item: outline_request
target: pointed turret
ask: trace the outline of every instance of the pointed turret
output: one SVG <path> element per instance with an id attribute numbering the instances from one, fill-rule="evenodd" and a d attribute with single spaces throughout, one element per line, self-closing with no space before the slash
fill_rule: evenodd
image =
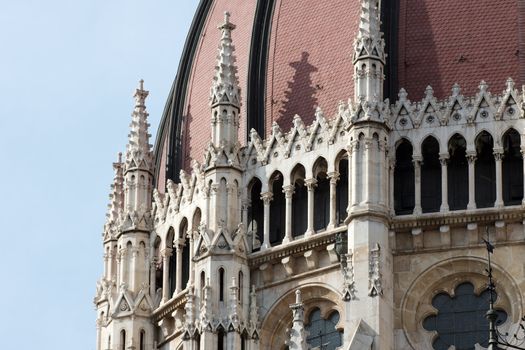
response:
<path id="1" fill-rule="evenodd" d="M 304 304 L 302 303 L 301 294 L 300 290 L 296 290 L 296 302 L 290 305 L 293 315 L 293 323 L 292 327 L 289 331 L 289 335 L 290 339 L 286 343 L 286 344 L 290 350 L 307 350 L 308 346 L 306 342 L 307 333 L 304 326 Z"/>
<path id="2" fill-rule="evenodd" d="M 218 50 L 217 61 L 215 68 L 215 73 L 210 93 L 210 105 L 212 109 L 212 142 L 214 146 L 225 145 L 233 145 L 237 144 L 238 136 L 237 136 L 239 124 L 239 114 L 241 102 L 240 95 L 240 89 L 237 76 L 237 68 L 235 64 L 234 48 L 231 35 L 236 26 L 230 22 L 230 14 L 226 11 L 223 23 L 218 28 L 222 33 Z"/>
<path id="3" fill-rule="evenodd" d="M 132 114 L 132 120 L 130 126 L 129 140 L 127 147 L 125 163 L 125 172 L 136 169 L 144 170 L 150 172 L 151 172 L 152 158 L 151 146 L 149 143 L 150 134 L 148 132 L 149 124 L 146 117 L 150 116 L 146 110 L 145 100 L 149 94 L 149 91 L 144 90 L 144 81 L 140 79 L 139 86 L 134 92 L 135 105 Z"/>
<path id="4" fill-rule="evenodd" d="M 385 43 L 383 38 L 383 34 L 380 30 L 379 0 L 362 0 L 361 5 L 361 14 L 358 34 L 354 43 L 353 61 L 355 68 L 355 97 L 357 100 L 362 99 L 369 101 L 382 101 L 383 92 L 384 68 L 386 55 L 385 54 Z"/>
<path id="5" fill-rule="evenodd" d="M 113 183 L 111 186 L 111 192 L 109 196 L 110 202 L 108 205 L 108 210 L 105 228 L 105 238 L 107 238 L 108 233 L 111 235 L 111 231 L 116 228 L 124 208 L 124 189 L 123 191 L 124 182 L 123 171 L 124 165 L 122 162 L 122 153 L 118 153 L 118 162 L 113 163 L 114 175 Z"/>

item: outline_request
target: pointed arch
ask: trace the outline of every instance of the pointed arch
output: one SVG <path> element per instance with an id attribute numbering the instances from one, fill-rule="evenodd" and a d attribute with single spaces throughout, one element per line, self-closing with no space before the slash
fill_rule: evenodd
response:
<path id="1" fill-rule="evenodd" d="M 307 214 L 308 210 L 307 189 L 304 181 L 306 172 L 304 166 L 299 163 L 293 169 L 291 173 L 291 183 L 294 187 L 294 192 L 292 200 L 292 236 L 297 237 L 303 235 L 307 229 Z"/>
<path id="2" fill-rule="evenodd" d="M 432 212 L 436 212 L 440 210 L 441 200 L 441 166 L 439 158 L 439 143 L 435 137 L 429 135 L 422 141 L 421 150 L 423 161 L 421 167 L 421 204 L 423 213 Z"/>
<path id="3" fill-rule="evenodd" d="M 339 174 L 339 178 L 336 185 L 336 224 L 339 225 L 343 223 L 347 216 L 347 212 L 349 197 L 349 182 L 348 178 L 349 162 L 348 153 L 346 150 L 342 150 L 336 158 L 336 170 Z"/>
<path id="4" fill-rule="evenodd" d="M 281 243 L 284 237 L 285 231 L 285 196 L 283 192 L 283 175 L 279 171 L 275 171 L 270 178 L 269 182 L 271 191 L 273 195 L 272 201 L 270 203 L 270 223 L 269 221 L 270 229 L 270 245 L 277 245 Z"/>
<path id="5" fill-rule="evenodd" d="M 219 302 L 223 302 L 224 301 L 225 289 L 225 272 L 224 268 L 220 267 L 218 271 L 219 283 Z"/>
<path id="6" fill-rule="evenodd" d="M 466 209 L 468 201 L 468 165 L 466 155 L 466 140 L 461 134 L 455 133 L 449 140 L 448 145 L 449 159 L 447 168 L 448 188 L 448 201 L 450 210 L 455 210 Z"/>
<path id="7" fill-rule="evenodd" d="M 475 192 L 476 208 L 492 207 L 494 205 L 496 198 L 496 176 L 495 161 L 493 152 L 494 146 L 494 141 L 492 135 L 483 129 L 477 136 L 475 140 L 476 153 L 475 170 Z"/>
<path id="8" fill-rule="evenodd" d="M 396 148 L 396 163 L 394 171 L 394 207 L 396 215 L 412 214 L 415 204 L 415 183 L 414 168 L 412 160 L 413 154 L 413 146 L 408 140 L 403 138 L 399 142 Z"/>
<path id="9" fill-rule="evenodd" d="M 250 204 L 248 208 L 248 219 L 247 228 L 248 236 L 251 241 L 252 252 L 260 250 L 261 243 L 263 242 L 264 218 L 264 205 L 261 198 L 262 188 L 262 182 L 255 176 L 250 182 L 248 188 L 248 192 Z"/>
<path id="10" fill-rule="evenodd" d="M 172 226 L 170 227 L 167 234 L 166 247 L 172 249 L 171 256 L 170 254 L 168 267 L 169 269 L 168 273 L 169 289 L 169 297 L 170 299 L 176 289 L 176 279 L 177 263 L 176 254 L 174 249 L 175 231 Z"/>
<path id="11" fill-rule="evenodd" d="M 189 280 L 190 270 L 190 258 L 191 260 L 190 251 L 190 244 L 189 235 L 191 234 L 188 230 L 188 221 L 185 216 L 181 221 L 179 228 L 180 242 L 183 242 L 181 248 L 176 252 L 182 254 L 182 259 L 181 257 L 182 264 L 181 286 L 180 284 L 181 291 L 185 289 Z"/>
<path id="12" fill-rule="evenodd" d="M 328 163 L 325 158 L 319 157 L 314 164 L 312 171 L 317 183 L 314 193 L 314 231 L 321 231 L 326 229 L 330 220 L 330 181 L 328 177 Z"/>
<path id="13" fill-rule="evenodd" d="M 502 143 L 504 154 L 502 167 L 503 195 L 504 205 L 516 205 L 521 204 L 524 195 L 523 180 L 524 175 L 523 166 L 523 157 L 521 154 L 521 138 L 519 133 L 515 129 L 511 128 L 504 133 L 502 139 Z"/>
<path id="14" fill-rule="evenodd" d="M 150 283 L 155 283 L 155 291 L 159 290 L 159 288 L 163 288 L 163 268 L 161 252 L 160 253 L 162 243 L 161 239 L 158 235 L 155 239 L 154 246 L 154 256 L 156 260 L 155 269 L 154 281 L 150 281 Z"/>

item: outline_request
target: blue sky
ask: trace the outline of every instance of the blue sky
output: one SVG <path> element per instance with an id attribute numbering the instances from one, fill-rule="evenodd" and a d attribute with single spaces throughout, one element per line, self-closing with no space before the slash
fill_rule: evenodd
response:
<path id="1" fill-rule="evenodd" d="M 149 92 L 148 107 L 154 137 L 166 98 L 175 75 L 184 41 L 198 0 L 173 1 L 165 0 L 138 1 L 132 0 L 0 0 L 0 158 L 2 162 L 0 173 L 0 236 L 2 243 L 0 258 L 0 336 L 3 349 L 95 350 L 95 314 L 92 302 L 95 290 L 95 283 L 102 271 L 101 235 L 112 176 L 112 163 L 125 147 L 133 103 L 132 92 L 142 77 Z"/>

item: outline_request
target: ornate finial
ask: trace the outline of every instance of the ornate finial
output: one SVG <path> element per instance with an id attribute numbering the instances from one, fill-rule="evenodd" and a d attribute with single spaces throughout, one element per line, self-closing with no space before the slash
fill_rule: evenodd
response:
<path id="1" fill-rule="evenodd" d="M 509 77 L 506 82 L 506 88 L 508 89 L 505 89 L 509 92 L 514 90 L 515 84 L 512 78 Z"/>
<path id="2" fill-rule="evenodd" d="M 488 84 L 483 80 L 482 80 L 479 85 L 478 87 L 481 92 L 483 92 L 487 90 L 488 88 Z"/>
<path id="3" fill-rule="evenodd" d="M 429 85 L 428 85 L 425 90 L 425 96 L 431 98 L 433 97 L 434 92 L 433 88 Z"/>
<path id="4" fill-rule="evenodd" d="M 298 304 L 302 303 L 301 295 L 301 291 L 299 289 L 295 292 L 296 296 L 296 304 Z"/>
<path id="5" fill-rule="evenodd" d="M 118 163 L 122 163 L 122 152 L 119 152 L 118 155 Z"/>
<path id="6" fill-rule="evenodd" d="M 452 96 L 459 96 L 461 92 L 461 89 L 458 83 L 455 83 L 452 88 Z"/>
<path id="7" fill-rule="evenodd" d="M 407 99 L 408 94 L 404 88 L 401 88 L 398 94 L 399 100 L 400 101 L 406 101 Z"/>
<path id="8" fill-rule="evenodd" d="M 286 342 L 290 350 L 305 350 L 309 348 L 306 342 L 306 332 L 304 326 L 304 306 L 302 302 L 300 289 L 295 292 L 296 298 L 296 303 L 289 305 L 292 310 L 293 318 L 293 322 L 292 329 L 289 330 L 289 338 Z"/>
<path id="9" fill-rule="evenodd" d="M 144 81 L 140 80 L 139 85 L 134 94 L 135 102 L 135 106 L 132 115 L 131 129 L 129 136 L 129 140 L 126 153 L 126 171 L 127 171 L 133 168 L 141 168 L 142 170 L 151 171 L 152 157 L 151 146 L 149 143 L 149 139 L 150 135 L 148 130 L 149 126 L 147 119 L 149 115 L 146 109 L 145 101 L 150 92 L 145 90 L 144 89 Z"/>
<path id="10" fill-rule="evenodd" d="M 108 206 L 107 220 L 106 225 L 106 229 L 108 229 L 110 225 L 117 223 L 120 215 L 124 208 L 124 178 L 123 173 L 122 154 L 120 151 L 118 154 L 118 161 L 113 164 L 114 174 L 114 178 L 113 183 L 111 186 L 110 202 Z"/>
<path id="11" fill-rule="evenodd" d="M 383 35 L 380 29 L 381 20 L 380 22 L 379 4 L 378 0 L 362 0 L 361 5 L 361 13 L 359 26 L 359 30 L 354 47 L 355 51 L 354 62 L 361 58 L 368 57 L 372 57 L 378 59 L 384 64 L 385 60 Z"/>

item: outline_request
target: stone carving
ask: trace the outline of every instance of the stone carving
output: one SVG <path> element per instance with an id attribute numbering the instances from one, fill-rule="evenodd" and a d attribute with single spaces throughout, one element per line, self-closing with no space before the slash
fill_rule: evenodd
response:
<path id="1" fill-rule="evenodd" d="M 382 283 L 381 279 L 382 279 L 380 268 L 380 246 L 376 243 L 375 247 L 370 250 L 369 257 L 369 290 L 368 295 L 372 297 L 379 296 L 383 295 Z"/>

